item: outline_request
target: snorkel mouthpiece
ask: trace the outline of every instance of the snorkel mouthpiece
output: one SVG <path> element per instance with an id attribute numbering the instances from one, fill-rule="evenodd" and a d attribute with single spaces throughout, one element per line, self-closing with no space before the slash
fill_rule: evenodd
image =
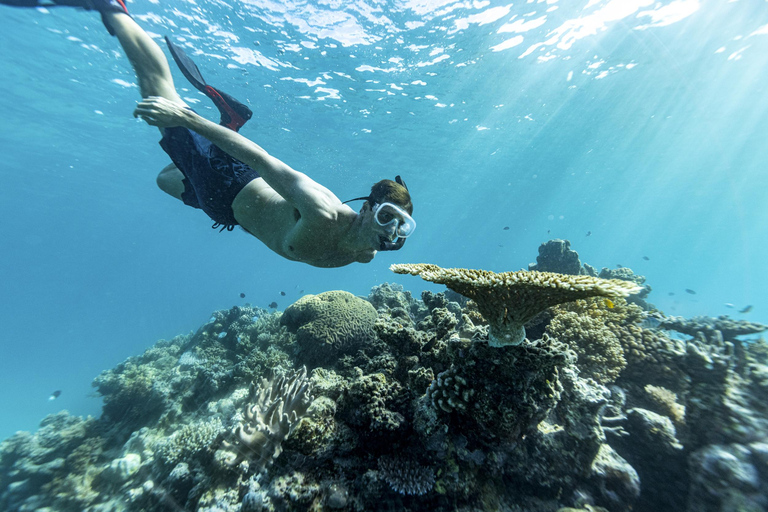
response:
<path id="1" fill-rule="evenodd" d="M 394 241 L 384 241 L 380 244 L 379 251 L 394 251 L 398 250 L 402 248 L 406 240 L 405 238 L 398 238 Z"/>

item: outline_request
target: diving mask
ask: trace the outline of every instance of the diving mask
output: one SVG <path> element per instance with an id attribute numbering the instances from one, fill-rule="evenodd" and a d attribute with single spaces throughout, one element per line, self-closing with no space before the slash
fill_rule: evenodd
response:
<path id="1" fill-rule="evenodd" d="M 416 228 L 416 224 L 414 220 L 406 211 L 394 204 L 389 202 L 374 205 L 372 212 L 375 220 L 378 225 L 390 229 L 394 228 L 394 234 L 400 238 L 406 238 L 412 234 Z"/>

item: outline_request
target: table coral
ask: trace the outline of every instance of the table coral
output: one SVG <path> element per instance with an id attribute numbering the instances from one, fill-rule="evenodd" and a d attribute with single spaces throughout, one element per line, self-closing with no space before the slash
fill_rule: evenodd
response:
<path id="1" fill-rule="evenodd" d="M 663 329 L 672 330 L 695 337 L 702 332 L 707 340 L 712 341 L 716 331 L 720 332 L 723 340 L 732 341 L 738 336 L 758 333 L 768 329 L 768 325 L 742 320 L 735 320 L 725 315 L 713 318 L 703 316 L 699 316 L 688 319 L 681 317 L 659 317 L 660 321 L 659 328 Z"/>
<path id="2" fill-rule="evenodd" d="M 546 308 L 558 304 L 592 296 L 619 297 L 638 292 L 641 288 L 634 283 L 618 280 L 605 280 L 587 276 L 578 276 L 532 271 L 504 272 L 499 274 L 488 271 L 457 268 L 443 268 L 430 264 L 396 264 L 389 267 L 394 273 L 419 275 L 425 280 L 446 285 L 451 289 L 475 301 L 481 313 L 490 323 L 489 344 L 496 347 L 522 344 L 525 339 L 524 324 Z"/>

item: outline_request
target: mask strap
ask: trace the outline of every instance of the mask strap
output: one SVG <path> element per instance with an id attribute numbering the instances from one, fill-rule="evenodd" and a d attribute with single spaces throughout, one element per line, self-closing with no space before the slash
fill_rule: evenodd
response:
<path id="1" fill-rule="evenodd" d="M 363 196 L 365 197 L 360 197 L 352 199 L 342 202 L 342 204 L 345 204 L 354 201 L 361 200 L 365 200 L 370 202 L 370 196 Z"/>

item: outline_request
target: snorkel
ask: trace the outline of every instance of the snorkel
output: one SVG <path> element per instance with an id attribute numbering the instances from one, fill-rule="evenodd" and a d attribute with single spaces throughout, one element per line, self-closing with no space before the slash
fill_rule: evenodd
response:
<path id="1" fill-rule="evenodd" d="M 394 240 L 388 240 L 382 239 L 378 251 L 395 251 L 401 249 L 405 242 L 405 237 L 395 237 Z M 374 198 L 369 195 L 348 200 L 343 202 L 343 204 L 358 200 L 363 200 L 368 201 L 372 209 L 377 204 Z M 405 183 L 398 174 L 395 178 L 395 182 L 408 190 L 408 188 Z"/>

